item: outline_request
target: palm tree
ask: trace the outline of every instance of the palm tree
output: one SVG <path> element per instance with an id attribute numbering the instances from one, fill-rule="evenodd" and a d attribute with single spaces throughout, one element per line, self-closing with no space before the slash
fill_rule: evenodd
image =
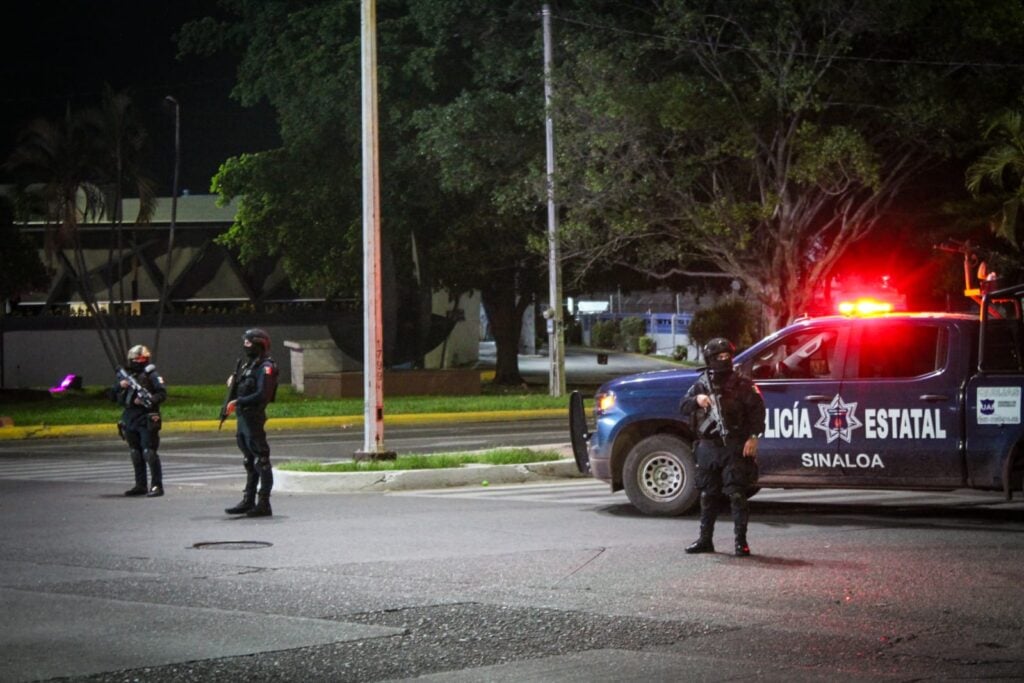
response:
<path id="1" fill-rule="evenodd" d="M 115 301 L 113 286 L 116 279 L 119 287 L 117 299 L 122 305 L 111 309 L 119 339 L 118 350 L 127 350 L 131 345 L 124 306 L 126 299 L 124 287 L 125 275 L 123 271 L 124 253 L 122 202 L 125 187 L 132 188 L 139 199 L 139 211 L 135 219 L 135 224 L 147 224 L 151 220 L 156 204 L 153 182 L 141 171 L 140 157 L 145 145 L 147 136 L 138 119 L 131 99 L 127 92 L 115 93 L 108 84 L 105 88 L 100 108 L 83 112 L 83 121 L 90 133 L 103 176 L 100 185 L 105 197 L 105 205 L 111 209 L 107 214 L 115 237 L 108 242 L 108 268 L 111 275 L 108 279 L 108 301 Z M 133 257 L 133 267 L 137 269 L 137 257 Z"/>
<path id="2" fill-rule="evenodd" d="M 993 218 L 993 231 L 1019 250 L 1020 244 L 1017 238 L 1017 226 L 1024 193 L 1024 117 L 1019 111 L 1004 111 L 995 117 L 984 132 L 985 139 L 993 139 L 994 143 L 987 153 L 966 169 L 967 187 L 976 198 L 983 193 L 987 184 L 994 187 L 1002 200 L 1002 211 Z"/>
<path id="3" fill-rule="evenodd" d="M 90 269 L 86 261 L 79 228 L 83 222 L 101 220 L 107 216 L 116 232 L 117 256 L 112 246 L 108 253 L 107 273 L 108 299 L 113 300 L 113 272 L 120 274 L 123 259 L 121 201 L 124 185 L 131 184 L 140 195 L 140 210 L 137 222 L 148 222 L 155 204 L 151 183 L 139 170 L 138 158 L 145 136 L 133 115 L 128 95 L 116 95 L 108 88 L 101 108 L 73 114 L 69 106 L 60 122 L 34 121 L 20 134 L 17 145 L 4 166 L 18 172 L 20 190 L 35 215 L 44 217 L 46 228 L 45 249 L 48 260 L 60 260 L 96 324 L 104 351 L 114 367 L 124 358 L 130 344 L 126 318 L 115 318 L 116 328 L 112 330 L 110 318 L 100 310 Z M 125 299 L 122 285 L 120 300 L 123 305 Z"/>

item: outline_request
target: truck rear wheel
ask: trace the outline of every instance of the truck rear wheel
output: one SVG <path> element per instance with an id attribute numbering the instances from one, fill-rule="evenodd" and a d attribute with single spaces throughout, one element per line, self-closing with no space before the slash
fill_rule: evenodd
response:
<path id="1" fill-rule="evenodd" d="M 623 473 L 623 485 L 630 502 L 644 514 L 655 516 L 678 516 L 688 511 L 697 502 L 699 495 L 695 482 L 696 464 L 691 447 L 680 438 L 669 434 L 659 434 L 644 438 L 631 449 L 626 458 Z"/>

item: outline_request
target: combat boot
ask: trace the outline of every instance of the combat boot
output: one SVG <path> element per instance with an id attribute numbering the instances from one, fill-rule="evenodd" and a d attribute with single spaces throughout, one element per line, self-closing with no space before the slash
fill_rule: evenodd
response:
<path id="1" fill-rule="evenodd" d="M 246 517 L 253 517 L 272 516 L 272 510 L 269 499 L 269 494 L 265 495 L 261 493 L 259 496 L 257 504 L 250 510 L 246 512 Z"/>
<path id="2" fill-rule="evenodd" d="M 697 541 L 696 541 L 685 548 L 685 552 L 689 554 L 708 553 L 714 553 L 715 551 L 712 540 L 712 536 L 702 525 L 700 535 Z"/>
<path id="3" fill-rule="evenodd" d="M 142 452 L 137 449 L 131 449 L 130 454 L 133 466 L 134 472 L 135 483 L 134 487 L 124 492 L 124 496 L 139 496 L 147 494 L 148 490 L 146 484 L 146 467 Z"/>
<path id="4" fill-rule="evenodd" d="M 735 555 L 742 557 L 749 556 L 751 553 L 749 546 L 746 539 L 746 528 L 737 528 L 735 534 Z"/>
<path id="5" fill-rule="evenodd" d="M 686 547 L 685 552 L 689 554 L 706 553 L 714 553 L 715 551 L 712 540 L 717 516 L 717 496 L 702 491 L 700 499 L 701 508 L 700 523 L 700 535 L 698 540 Z"/>
<path id="6" fill-rule="evenodd" d="M 233 507 L 224 509 L 227 514 L 244 514 L 249 512 L 255 508 L 255 492 L 250 490 L 245 490 L 241 501 Z"/>
<path id="7" fill-rule="evenodd" d="M 750 555 L 750 549 L 747 543 L 746 536 L 749 514 L 748 503 L 746 495 L 741 493 L 734 493 L 730 495 L 730 500 L 734 524 L 735 548 L 735 556 L 745 557 Z"/>
<path id="8" fill-rule="evenodd" d="M 149 465 L 151 480 L 150 488 L 147 497 L 159 497 L 164 495 L 164 491 L 162 485 L 162 469 L 159 457 L 155 450 L 146 448 L 143 452 L 143 455 L 147 464 Z"/>

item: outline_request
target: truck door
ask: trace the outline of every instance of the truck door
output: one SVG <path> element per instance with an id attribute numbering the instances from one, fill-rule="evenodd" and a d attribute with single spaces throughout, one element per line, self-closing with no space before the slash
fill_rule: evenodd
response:
<path id="1" fill-rule="evenodd" d="M 758 457 L 761 486 L 818 484 L 823 477 L 833 474 L 829 469 L 806 467 L 806 454 L 820 449 L 820 432 L 813 427 L 823 405 L 828 405 L 839 392 L 849 328 L 849 320 L 833 319 L 811 322 L 751 349 L 740 369 L 754 379 L 762 394 L 766 405 L 766 430 L 759 444 Z"/>
<path id="2" fill-rule="evenodd" d="M 827 435 L 828 445 L 815 466 L 832 469 L 848 484 L 858 486 L 957 486 L 963 483 L 963 468 L 959 442 L 962 411 L 959 396 L 966 358 L 951 354 L 950 336 L 957 329 L 945 321 L 924 319 L 892 321 L 881 318 L 860 320 L 853 331 L 841 389 L 830 404 L 822 407 L 821 420 L 815 425 Z"/>

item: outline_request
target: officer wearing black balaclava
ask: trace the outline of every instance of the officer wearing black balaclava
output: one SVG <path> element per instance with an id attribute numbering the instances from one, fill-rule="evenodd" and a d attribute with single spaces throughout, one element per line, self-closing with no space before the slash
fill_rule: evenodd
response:
<path id="1" fill-rule="evenodd" d="M 163 495 L 161 462 L 158 453 L 161 423 L 160 404 L 167 399 L 166 387 L 155 366 L 150 363 L 152 353 L 145 345 L 135 345 L 127 353 L 128 368 L 121 368 L 110 393 L 112 399 L 122 406 L 123 410 L 118 425 L 119 433 L 129 446 L 134 472 L 135 486 L 125 492 L 125 496 L 139 496 L 158 497 Z M 150 482 L 147 488 L 147 464 L 149 468 Z"/>
<path id="2" fill-rule="evenodd" d="M 734 523 L 736 556 L 748 556 L 750 551 L 746 536 L 748 521 L 747 491 L 756 485 L 758 474 L 756 459 L 758 440 L 765 428 L 765 406 L 760 391 L 752 381 L 734 372 L 733 367 L 734 345 L 726 338 L 714 338 L 703 347 L 704 359 L 707 367 L 687 393 L 680 404 L 681 411 L 697 437 L 696 448 L 697 469 L 696 484 L 701 493 L 700 537 L 684 550 L 688 553 L 714 552 L 713 533 L 721 495 L 728 496 Z"/>
<path id="3" fill-rule="evenodd" d="M 270 459 L 270 451 L 265 429 L 267 404 L 273 401 L 276 395 L 278 371 L 276 364 L 269 354 L 271 343 L 269 334 L 262 329 L 254 328 L 246 331 L 243 336 L 243 351 L 246 359 L 239 359 L 235 373 L 228 379 L 229 391 L 227 400 L 221 410 L 222 419 L 233 413 L 237 414 L 236 441 L 243 455 L 243 462 L 246 473 L 246 483 L 242 500 L 235 506 L 224 510 L 229 514 L 245 514 L 250 517 L 271 516 L 272 512 L 269 498 L 273 484 L 273 474 Z M 259 485 L 257 502 L 257 484 Z"/>

